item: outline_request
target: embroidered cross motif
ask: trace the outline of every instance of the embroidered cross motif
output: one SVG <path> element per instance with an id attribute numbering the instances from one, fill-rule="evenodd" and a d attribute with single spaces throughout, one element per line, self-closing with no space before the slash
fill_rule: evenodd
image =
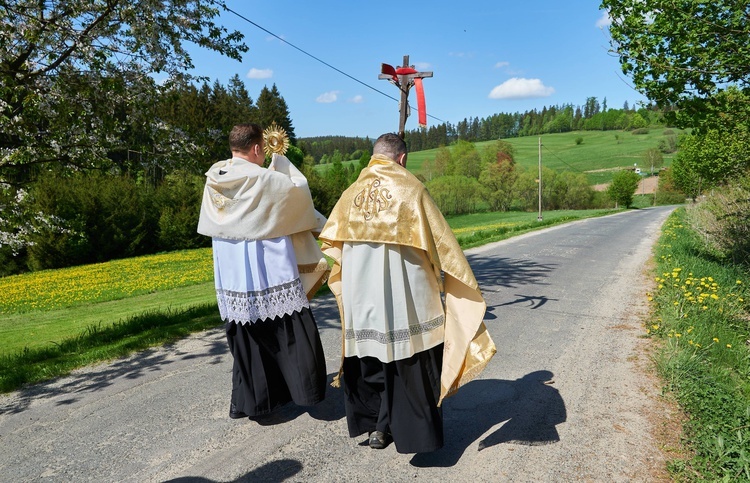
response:
<path id="1" fill-rule="evenodd" d="M 376 179 L 358 194 L 354 199 L 354 205 L 362 210 L 365 220 L 370 220 L 379 212 L 386 209 L 390 206 L 390 202 L 392 196 L 387 188 L 380 187 L 381 182 L 380 179 Z"/>

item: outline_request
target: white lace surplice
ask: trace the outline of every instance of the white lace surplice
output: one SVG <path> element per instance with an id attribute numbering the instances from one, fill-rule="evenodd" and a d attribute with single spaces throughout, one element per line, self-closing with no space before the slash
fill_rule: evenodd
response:
<path id="1" fill-rule="evenodd" d="M 240 323 L 253 323 L 268 318 L 281 317 L 310 307 L 300 280 L 292 243 L 288 236 L 273 239 L 253 241 L 233 240 L 213 238 L 214 272 L 218 306 L 222 320 Z"/>
<path id="2" fill-rule="evenodd" d="M 437 281 L 432 267 L 425 252 L 415 248 L 397 245 L 346 242 L 343 247 L 342 260 L 342 295 L 344 311 L 345 338 L 344 347 L 345 356 L 374 357 L 383 362 L 406 359 L 417 353 L 439 345 L 444 339 L 444 313 Z"/>

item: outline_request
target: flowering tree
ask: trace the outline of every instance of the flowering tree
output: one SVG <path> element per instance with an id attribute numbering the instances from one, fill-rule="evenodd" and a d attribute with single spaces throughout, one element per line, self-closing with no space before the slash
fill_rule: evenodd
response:
<path id="1" fill-rule="evenodd" d="M 229 32 L 212 21 L 225 6 L 223 0 L 67 0 L 44 2 L 33 0 L 16 0 L 12 2 L 0 2 L 0 182 L 21 187 L 43 168 L 55 165 L 75 166 L 79 168 L 98 167 L 107 161 L 108 151 L 122 147 L 123 139 L 135 142 L 144 138 L 156 143 L 172 144 L 176 142 L 172 135 L 160 131 L 158 123 L 141 123 L 160 88 L 151 75 L 161 73 L 171 80 L 184 77 L 193 66 L 190 56 L 183 44 L 193 43 L 236 59 L 247 49 L 239 32 Z"/>
<path id="2" fill-rule="evenodd" d="M 128 171 L 131 152 L 149 152 L 149 163 L 164 162 L 197 150 L 190 137 L 159 119 L 154 112 L 160 92 L 176 81 L 189 79 L 193 65 L 185 44 L 192 43 L 239 60 L 246 47 L 239 32 L 230 32 L 213 22 L 225 5 L 223 0 L 63 0 L 49 1 L 27 0 L 4 1 L 0 2 L 0 269 L 21 256 L 30 244 L 29 237 L 43 226 L 62 234 L 68 229 L 46 213 L 24 211 L 27 186 L 42 174 L 92 169 Z M 156 73 L 168 79 L 163 85 L 153 80 Z"/>

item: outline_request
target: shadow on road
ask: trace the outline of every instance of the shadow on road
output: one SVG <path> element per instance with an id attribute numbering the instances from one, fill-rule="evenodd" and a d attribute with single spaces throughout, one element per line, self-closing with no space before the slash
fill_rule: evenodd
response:
<path id="1" fill-rule="evenodd" d="M 63 378 L 35 384 L 19 389 L 17 397 L 11 402 L 0 407 L 0 414 L 10 414 L 19 413 L 28 408 L 32 401 L 60 396 L 70 395 L 69 398 L 58 401 L 57 405 L 66 405 L 74 403 L 85 394 L 99 390 L 114 384 L 118 378 L 136 379 L 150 372 L 163 370 L 164 367 L 180 360 L 208 358 L 210 364 L 219 364 L 228 351 L 223 325 L 222 327 L 208 331 L 202 336 L 206 345 L 200 352 L 187 352 L 179 350 L 176 342 L 167 344 L 163 346 L 145 350 L 125 359 L 117 360 L 94 370 L 87 370 L 83 373 L 74 373 Z"/>
<path id="2" fill-rule="evenodd" d="M 293 403 L 289 403 L 267 415 L 249 418 L 254 422 L 262 426 L 271 426 L 285 423 L 293 420 L 306 412 L 314 419 L 324 421 L 333 421 L 341 419 L 345 417 L 344 397 L 342 388 L 334 388 L 329 385 L 336 373 L 333 373 L 327 376 L 327 383 L 325 399 L 319 403 L 313 406 L 298 406 Z"/>
<path id="3" fill-rule="evenodd" d="M 468 447 L 478 440 L 477 452 L 501 443 L 529 445 L 541 445 L 559 442 L 559 436 L 555 426 L 566 421 L 566 411 L 564 401 L 557 390 L 553 386 L 553 374 L 545 369 L 527 374 L 518 380 L 475 380 L 462 387 L 456 395 L 446 400 L 444 406 L 444 428 L 446 436 L 446 445 L 440 450 L 430 453 L 416 454 L 410 462 L 415 467 L 447 467 L 454 466 Z M 480 440 L 489 430 L 502 423 L 499 428 Z"/>
<path id="4" fill-rule="evenodd" d="M 254 482 L 281 482 L 291 477 L 300 472 L 303 466 L 299 461 L 290 459 L 283 459 L 267 463 L 232 481 L 233 483 Z M 167 480 L 163 483 L 220 483 L 218 481 L 200 477 L 192 477 L 188 476 Z"/>
<path id="5" fill-rule="evenodd" d="M 551 271 L 556 268 L 558 264 L 541 264 L 531 260 L 481 256 L 477 255 L 470 255 L 466 257 L 483 292 L 496 292 L 502 289 L 513 288 L 523 285 L 548 285 L 545 281 Z"/>

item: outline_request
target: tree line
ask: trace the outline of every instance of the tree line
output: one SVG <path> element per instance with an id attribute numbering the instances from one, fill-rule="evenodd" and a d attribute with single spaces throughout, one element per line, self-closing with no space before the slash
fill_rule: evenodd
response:
<path id="1" fill-rule="evenodd" d="M 459 140 L 474 142 L 488 141 L 525 136 L 585 130 L 636 130 L 655 125 L 664 125 L 666 120 L 663 111 L 654 104 L 631 109 L 626 100 L 622 108 L 608 108 L 606 98 L 600 103 L 596 97 L 588 97 L 583 106 L 574 107 L 571 103 L 560 106 L 545 106 L 540 110 L 531 110 L 513 113 L 497 113 L 484 118 L 470 117 L 456 123 L 445 122 L 422 129 L 406 130 L 405 137 L 409 151 L 418 151 L 451 145 Z M 368 138 L 333 136 L 300 138 L 298 145 L 306 155 L 310 155 L 316 164 L 332 163 L 337 150 L 343 160 L 358 159 L 363 151 L 372 149 L 372 141 Z"/>
<path id="2" fill-rule="evenodd" d="M 449 145 L 459 139 L 472 142 L 487 141 L 517 137 L 584 130 L 634 130 L 664 123 L 664 117 L 660 109 L 653 105 L 633 109 L 625 102 L 621 109 L 608 109 L 606 97 L 601 104 L 596 97 L 589 97 L 583 106 L 574 107 L 572 104 L 544 107 L 540 110 L 531 110 L 520 113 L 499 113 L 483 118 L 466 118 L 454 125 L 447 122 L 427 128 L 407 131 L 406 139 L 410 150 L 415 151 L 436 148 L 442 145 Z"/>

